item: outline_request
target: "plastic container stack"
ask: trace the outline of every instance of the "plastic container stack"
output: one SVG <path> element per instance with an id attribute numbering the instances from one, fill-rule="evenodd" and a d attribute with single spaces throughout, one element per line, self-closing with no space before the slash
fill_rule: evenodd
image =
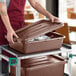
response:
<path id="1" fill-rule="evenodd" d="M 66 62 L 65 63 L 64 59 L 61 58 L 56 56 L 51 55 L 49 56 L 44 56 L 38 57 L 27 59 L 21 61 L 21 68 L 22 66 L 21 71 L 21 76 L 64 76 L 64 66 Z M 15 71 L 15 67 L 12 66 L 11 69 L 11 76 L 16 76 L 15 73 L 16 69 Z"/>
<path id="2" fill-rule="evenodd" d="M 16 32 L 19 37 L 19 39 L 14 38 L 15 43 L 13 44 L 9 44 L 11 48 L 12 48 L 20 52 L 26 54 L 24 55 L 31 53 L 29 54 L 34 53 L 40 52 L 39 53 L 46 51 L 54 51 L 55 49 L 59 49 L 62 45 L 64 37 L 64 36 L 55 32 L 52 32 L 55 30 L 63 26 L 63 24 L 59 22 L 56 22 L 52 23 L 51 21 L 47 20 L 43 20 L 36 22 L 18 30 Z M 65 63 L 64 59 L 61 58 L 53 55 L 49 55 L 51 56 L 43 56 L 27 59 L 25 59 L 21 61 L 21 76 L 64 76 L 64 66 L 66 62 Z M 14 66 L 11 66 L 11 76 L 17 76 L 15 75 L 16 71 L 16 70 Z"/>

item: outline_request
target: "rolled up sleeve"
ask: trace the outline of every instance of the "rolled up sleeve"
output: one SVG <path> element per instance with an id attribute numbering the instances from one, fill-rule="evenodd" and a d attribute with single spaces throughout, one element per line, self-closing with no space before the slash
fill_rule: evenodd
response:
<path id="1" fill-rule="evenodd" d="M 0 0 L 0 2 L 6 2 L 6 0 Z"/>

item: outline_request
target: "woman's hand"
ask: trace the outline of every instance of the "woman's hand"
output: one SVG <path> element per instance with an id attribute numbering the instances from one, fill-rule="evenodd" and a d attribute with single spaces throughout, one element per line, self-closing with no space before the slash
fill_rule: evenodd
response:
<path id="1" fill-rule="evenodd" d="M 58 22 L 60 20 L 58 18 L 50 14 L 49 17 L 49 19 L 53 22 Z"/>
<path id="2" fill-rule="evenodd" d="M 13 37 L 19 38 L 18 37 L 12 27 L 10 22 L 7 10 L 6 2 L 0 2 L 0 15 L 3 22 L 7 31 L 7 36 L 6 37 L 9 43 L 14 43 Z"/>
<path id="3" fill-rule="evenodd" d="M 11 30 L 7 32 L 7 38 L 8 42 L 14 44 L 13 37 L 19 38 L 18 37 L 15 32 L 14 30 Z"/>
<path id="4" fill-rule="evenodd" d="M 36 0 L 28 0 L 33 8 L 35 9 L 40 13 L 49 18 L 52 22 L 56 22 L 59 21 L 57 17 L 54 16 L 44 8 L 42 7 L 44 6 L 40 5 L 40 3 Z"/>

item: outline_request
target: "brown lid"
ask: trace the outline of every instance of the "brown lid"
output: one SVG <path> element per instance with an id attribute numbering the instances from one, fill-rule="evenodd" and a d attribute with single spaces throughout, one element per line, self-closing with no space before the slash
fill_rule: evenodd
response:
<path id="1" fill-rule="evenodd" d="M 35 57 L 27 59 L 25 59 L 21 61 L 22 65 L 22 67 L 27 67 L 36 65 L 48 63 L 48 56 L 41 56 L 39 57 Z"/>
<path id="2" fill-rule="evenodd" d="M 28 40 L 27 39 L 29 40 L 30 39 L 32 39 L 39 36 L 53 31 L 63 26 L 63 23 L 59 22 L 55 22 L 53 23 L 49 20 L 40 20 L 40 21 L 30 24 L 16 31 L 17 35 L 21 38 L 24 39 Z"/>
<path id="3" fill-rule="evenodd" d="M 50 64 L 60 62 L 64 61 L 64 59 L 63 58 L 52 55 L 48 55 L 50 56 L 45 56 L 35 57 L 27 59 L 22 60 L 21 62 L 21 66 L 24 67 L 28 67 L 40 65 L 50 63 Z"/>

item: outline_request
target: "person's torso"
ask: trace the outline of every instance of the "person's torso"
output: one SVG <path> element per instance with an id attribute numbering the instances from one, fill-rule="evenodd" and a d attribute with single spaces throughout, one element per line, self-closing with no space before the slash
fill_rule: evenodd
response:
<path id="1" fill-rule="evenodd" d="M 8 0 L 8 2 L 6 2 L 7 0 L 0 0 L 0 2 L 6 2 L 6 5 L 8 5 L 9 4 L 7 12 L 8 12 L 8 16 L 9 16 L 10 21 L 11 25 L 14 30 L 20 29 L 21 28 L 24 27 L 24 7 L 25 7 L 25 2 L 26 2 L 26 0 Z M 5 36 L 7 34 L 7 31 L 2 20 L 0 15 L 0 45 L 5 45 L 5 44 L 8 44 L 7 40 L 5 39 Z M 9 2 L 9 1 L 11 1 Z M 7 3 L 9 3 L 7 4 Z"/>
<path id="2" fill-rule="evenodd" d="M 20 25 L 18 28 L 23 26 L 24 22 L 24 8 L 26 0 L 0 0 L 0 2 L 6 2 L 7 7 L 8 5 L 8 10 L 7 10 L 10 21 L 10 22 L 13 28 L 14 27 L 16 30 L 16 26 L 19 25 Z M 4 25 L 3 27 L 3 22 L 0 16 L 0 24 L 2 24 L 2 26 L 1 27 L 5 29 Z M 17 23 L 17 24 L 16 25 L 16 23 Z"/>

